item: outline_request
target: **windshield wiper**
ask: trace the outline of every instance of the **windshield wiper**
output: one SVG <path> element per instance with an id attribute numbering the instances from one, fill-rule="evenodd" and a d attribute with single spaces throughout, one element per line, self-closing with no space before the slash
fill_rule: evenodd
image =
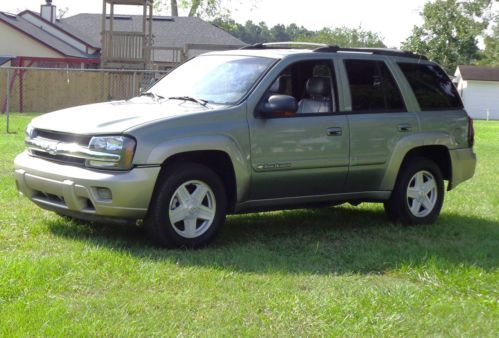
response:
<path id="1" fill-rule="evenodd" d="M 181 100 L 194 102 L 206 107 L 208 101 L 202 99 L 198 99 L 193 97 L 187 96 L 175 96 L 173 97 L 168 97 L 169 101 L 170 99 L 175 100 Z"/>
<path id="2" fill-rule="evenodd" d="M 152 92 L 142 92 L 138 95 L 141 96 L 145 96 L 152 97 L 152 98 L 157 100 L 164 99 L 164 97 L 160 95 L 156 94 Z"/>

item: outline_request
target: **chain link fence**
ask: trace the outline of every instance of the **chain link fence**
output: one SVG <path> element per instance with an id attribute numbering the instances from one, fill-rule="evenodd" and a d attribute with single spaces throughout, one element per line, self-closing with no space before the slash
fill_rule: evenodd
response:
<path id="1" fill-rule="evenodd" d="M 0 111 L 7 120 L 7 132 L 9 132 L 9 119 L 10 113 L 44 113 L 79 105 L 115 100 L 127 99 L 138 95 L 141 90 L 146 90 L 168 72 L 137 70 L 88 69 L 70 69 L 19 67 L 0 67 Z"/>

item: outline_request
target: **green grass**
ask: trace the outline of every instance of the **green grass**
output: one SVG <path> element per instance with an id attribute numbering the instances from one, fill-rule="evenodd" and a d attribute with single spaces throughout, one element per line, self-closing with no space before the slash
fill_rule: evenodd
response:
<path id="1" fill-rule="evenodd" d="M 10 126 L 17 134 L 5 134 L 5 116 L 1 116 L 0 135 L 0 336 L 290 336 L 499 336 L 499 122 L 476 121 L 478 165 L 475 177 L 447 194 L 441 217 L 434 226 L 402 227 L 388 223 L 380 205 L 364 203 L 357 207 L 344 206 L 318 210 L 298 210 L 229 217 L 222 236 L 209 248 L 197 251 L 161 250 L 149 245 L 140 228 L 117 226 L 92 226 L 73 223 L 38 208 L 17 194 L 13 178 L 13 157 L 23 149 L 23 129 L 32 116 L 14 114 Z"/>

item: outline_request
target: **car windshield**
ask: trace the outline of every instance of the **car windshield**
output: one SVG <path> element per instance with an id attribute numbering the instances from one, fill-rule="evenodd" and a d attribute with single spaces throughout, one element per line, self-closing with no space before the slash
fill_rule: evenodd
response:
<path id="1" fill-rule="evenodd" d="M 149 93 L 168 99 L 183 99 L 192 101 L 213 103 L 218 104 L 232 104 L 237 102 L 244 97 L 257 80 L 269 66 L 273 63 L 273 59 L 259 57 L 218 55 L 208 55 L 195 58 L 178 67 L 148 90 Z"/>

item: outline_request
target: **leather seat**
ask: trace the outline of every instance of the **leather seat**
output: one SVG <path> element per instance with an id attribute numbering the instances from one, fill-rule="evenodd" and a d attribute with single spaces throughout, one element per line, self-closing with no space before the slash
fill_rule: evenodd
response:
<path id="1" fill-rule="evenodd" d="M 283 76 L 279 76 L 267 91 L 263 97 L 262 101 L 264 102 L 268 102 L 269 98 L 274 95 L 278 95 L 282 93 L 285 89 L 285 85 L 286 85 L 284 81 Z"/>
<path id="2" fill-rule="evenodd" d="M 274 82 L 268 91 L 270 95 L 281 94 L 285 94 L 288 90 L 290 84 L 291 78 L 289 75 L 280 75 Z"/>
<path id="3" fill-rule="evenodd" d="M 331 97 L 330 79 L 326 77 L 313 77 L 307 80 L 306 86 L 306 90 L 309 97 L 304 99 L 300 100 L 298 104 L 298 109 L 297 113 L 305 114 L 308 113 L 327 113 L 332 112 Z"/>

